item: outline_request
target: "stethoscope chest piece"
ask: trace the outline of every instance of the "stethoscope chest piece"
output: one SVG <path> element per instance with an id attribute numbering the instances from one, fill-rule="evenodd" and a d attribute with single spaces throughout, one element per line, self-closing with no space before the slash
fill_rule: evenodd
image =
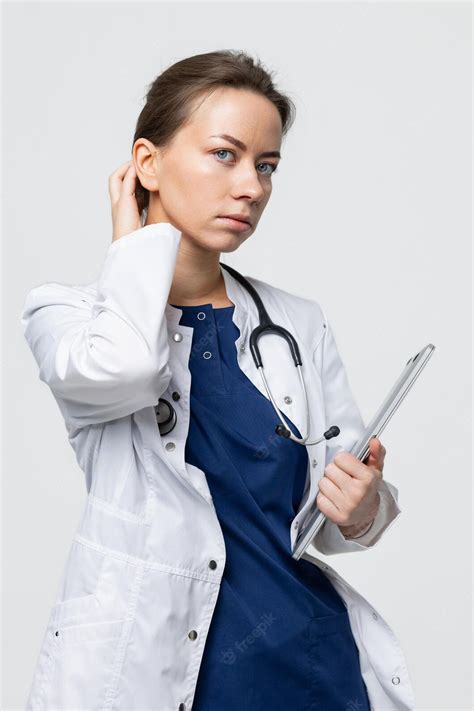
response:
<path id="1" fill-rule="evenodd" d="M 158 404 L 154 406 L 155 413 L 157 424 L 159 429 L 160 435 L 165 435 L 172 431 L 176 424 L 177 420 L 177 414 L 170 402 L 163 398 L 159 398 Z"/>

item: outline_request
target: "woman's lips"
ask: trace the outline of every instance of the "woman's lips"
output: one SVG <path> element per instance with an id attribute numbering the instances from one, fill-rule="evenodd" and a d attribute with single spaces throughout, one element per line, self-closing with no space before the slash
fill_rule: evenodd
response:
<path id="1" fill-rule="evenodd" d="M 217 218 L 223 220 L 227 225 L 231 229 L 241 232 L 251 229 L 251 225 L 249 223 L 238 220 L 232 218 L 222 217 Z"/>

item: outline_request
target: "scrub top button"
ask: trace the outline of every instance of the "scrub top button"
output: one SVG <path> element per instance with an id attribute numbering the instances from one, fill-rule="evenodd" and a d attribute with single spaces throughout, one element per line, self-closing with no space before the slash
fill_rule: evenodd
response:
<path id="1" fill-rule="evenodd" d="M 392 679 L 392 683 L 396 685 L 398 685 L 400 682 L 400 678 L 398 676 L 394 676 Z"/>
<path id="2" fill-rule="evenodd" d="M 172 451 L 174 450 L 176 445 L 175 444 L 174 442 L 168 442 L 167 444 L 166 442 L 165 449 L 168 451 Z"/>
<path id="3" fill-rule="evenodd" d="M 204 312 L 200 312 L 197 314 L 197 318 L 200 320 L 202 320 L 206 318 L 206 314 Z"/>
<path id="4" fill-rule="evenodd" d="M 211 352 L 207 351 L 203 353 L 203 357 L 206 359 L 207 359 L 211 358 L 212 354 Z"/>
<path id="5" fill-rule="evenodd" d="M 175 342 L 179 342 L 182 341 L 183 337 L 181 333 L 177 332 L 173 334 L 173 339 Z"/>

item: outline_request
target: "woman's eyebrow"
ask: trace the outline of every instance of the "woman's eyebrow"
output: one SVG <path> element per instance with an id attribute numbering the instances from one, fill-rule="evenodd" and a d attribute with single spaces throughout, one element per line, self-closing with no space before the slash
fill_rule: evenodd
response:
<path id="1" fill-rule="evenodd" d="M 219 135 L 213 135 L 209 137 L 221 138 L 233 144 L 237 147 L 243 151 L 244 151 L 248 148 L 243 142 L 236 138 L 227 134 L 223 134 Z M 258 157 L 276 157 L 281 158 L 281 155 L 279 151 L 268 151 L 260 153 Z"/>

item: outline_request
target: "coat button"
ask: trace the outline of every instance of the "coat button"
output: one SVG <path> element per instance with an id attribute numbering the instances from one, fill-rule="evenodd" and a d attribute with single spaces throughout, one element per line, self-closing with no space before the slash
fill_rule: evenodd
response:
<path id="1" fill-rule="evenodd" d="M 209 563 L 209 567 L 214 570 L 215 569 L 217 568 L 217 562 L 214 560 L 210 560 Z"/>
<path id="2" fill-rule="evenodd" d="M 173 339 L 175 342 L 179 342 L 182 341 L 183 337 L 181 333 L 177 332 L 173 334 Z"/>
<path id="3" fill-rule="evenodd" d="M 373 619 L 377 620 L 378 619 L 378 615 L 374 612 L 372 612 Z"/>
<path id="4" fill-rule="evenodd" d="M 174 442 L 168 442 L 167 444 L 166 442 L 165 449 L 168 451 L 172 451 L 174 450 L 176 445 L 175 444 Z"/>
<path id="5" fill-rule="evenodd" d="M 178 711 L 186 711 L 186 705 L 184 703 L 180 703 L 178 709 Z"/>
<path id="6" fill-rule="evenodd" d="M 392 679 L 392 683 L 396 685 L 398 685 L 400 682 L 400 678 L 398 676 L 394 676 Z"/>
<path id="7" fill-rule="evenodd" d="M 191 630 L 188 634 L 189 639 L 194 640 L 198 637 L 197 632 L 195 630 Z"/>
<path id="8" fill-rule="evenodd" d="M 292 398 L 290 396 L 286 396 L 284 397 L 284 401 L 286 404 L 290 404 L 292 402 Z"/>
<path id="9" fill-rule="evenodd" d="M 180 393 L 176 391 L 175 390 L 172 394 L 172 399 L 176 401 L 178 401 L 180 398 Z"/>
<path id="10" fill-rule="evenodd" d="M 315 467 L 317 466 L 317 461 L 318 460 L 314 459 L 312 461 L 312 466 Z"/>

